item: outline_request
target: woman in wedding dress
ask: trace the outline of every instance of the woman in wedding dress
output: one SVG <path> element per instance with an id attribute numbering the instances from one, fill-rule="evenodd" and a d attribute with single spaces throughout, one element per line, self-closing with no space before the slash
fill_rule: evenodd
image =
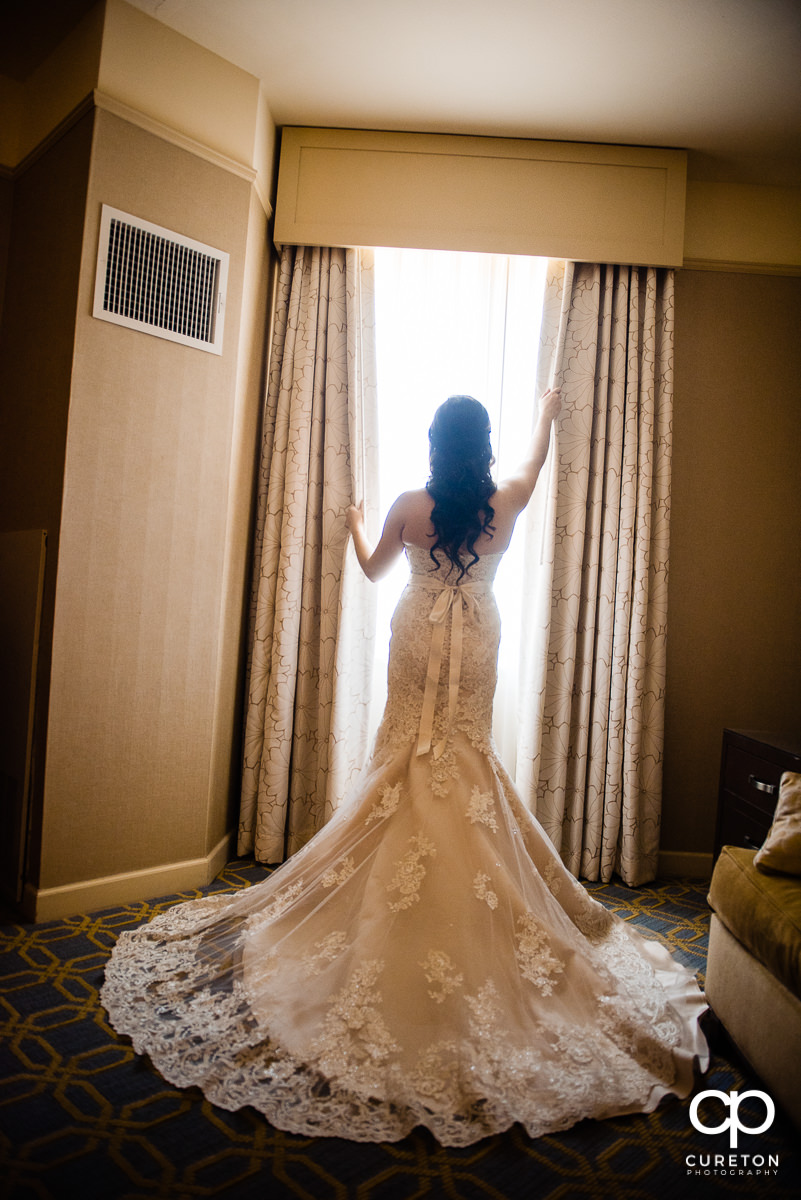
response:
<path id="1" fill-rule="evenodd" d="M 652 1111 L 667 1092 L 684 1097 L 692 1090 L 696 1060 L 704 1070 L 709 1056 L 697 1019 L 706 1006 L 693 976 L 661 947 L 606 911 L 566 870 L 548 838 L 523 805 L 495 750 L 490 730 L 500 628 L 491 580 L 543 465 L 560 398 L 557 390 L 544 393 L 529 453 L 516 475 L 494 486 L 487 411 L 470 397 L 453 397 L 438 409 L 430 432 L 431 480 L 395 501 L 375 550 L 367 542 L 359 508 L 346 515 L 359 561 L 370 578 L 377 578 L 405 551 L 412 573 L 393 617 L 386 710 L 358 789 L 310 842 L 262 883 L 244 891 L 184 903 L 121 935 L 108 965 L 102 998 L 112 1024 L 174 1084 L 199 1087 L 212 1102 L 230 1111 L 250 1104 L 287 1132 L 393 1142 L 422 1124 L 444 1145 L 464 1146 L 521 1122 L 531 1137 L 566 1128 L 583 1118 Z"/>

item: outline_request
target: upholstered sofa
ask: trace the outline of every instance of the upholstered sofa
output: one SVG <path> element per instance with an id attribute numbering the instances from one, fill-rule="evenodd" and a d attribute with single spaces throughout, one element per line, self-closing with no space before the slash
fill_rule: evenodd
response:
<path id="1" fill-rule="evenodd" d="M 714 868 L 708 897 L 712 912 L 705 992 L 711 1008 L 764 1084 L 766 1090 L 801 1128 L 801 775 L 784 774 L 773 827 L 759 851 L 724 845 Z"/>

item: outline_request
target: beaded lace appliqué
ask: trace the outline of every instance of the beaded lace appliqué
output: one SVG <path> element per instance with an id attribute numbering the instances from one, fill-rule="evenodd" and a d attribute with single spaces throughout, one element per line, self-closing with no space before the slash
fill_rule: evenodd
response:
<path id="1" fill-rule="evenodd" d="M 334 931 L 325 938 L 315 943 L 314 948 L 303 957 L 303 964 L 308 974 L 317 975 L 345 949 L 348 935 L 343 931 Z"/>
<path id="2" fill-rule="evenodd" d="M 469 1025 L 473 1036 L 491 1043 L 493 1039 L 503 1038 L 507 1033 L 500 1020 L 502 1009 L 501 999 L 495 983 L 490 978 L 479 990 L 476 995 L 464 997 L 470 1010 Z"/>
<path id="3" fill-rule="evenodd" d="M 480 823 L 497 833 L 498 826 L 495 814 L 495 800 L 490 792 L 482 792 L 478 786 L 473 786 L 471 797 L 466 813 L 472 824 Z"/>
<path id="4" fill-rule="evenodd" d="M 453 963 L 448 955 L 443 951 L 431 950 L 424 961 L 419 964 L 422 968 L 427 982 L 438 986 L 438 991 L 429 990 L 428 994 L 436 1003 L 443 1003 L 447 996 L 462 986 L 464 975 L 457 972 Z"/>
<path id="5" fill-rule="evenodd" d="M 552 894 L 557 897 L 561 889 L 561 880 L 558 875 L 558 869 L 555 861 L 550 861 L 542 871 L 542 875 L 545 882 Z"/>
<path id="6" fill-rule="evenodd" d="M 573 922 L 583 935 L 591 942 L 603 942 L 614 925 L 614 916 L 600 904 L 584 894 L 584 897 L 580 911 L 571 914 Z"/>
<path id="7" fill-rule="evenodd" d="M 458 1045 L 456 1041 L 445 1039 L 430 1046 L 420 1055 L 415 1069 L 411 1075 L 410 1082 L 422 1099 L 430 1105 L 444 1109 L 459 1089 Z"/>
<path id="8" fill-rule="evenodd" d="M 333 998 L 320 1035 L 312 1044 L 311 1051 L 327 1076 L 339 1079 L 357 1094 L 368 1095 L 373 1083 L 372 1069 L 380 1067 L 398 1048 L 389 1031 L 380 1012 L 382 996 L 375 986 L 384 970 L 384 963 L 379 960 L 366 961 L 354 971 L 348 984 Z"/>
<path id="9" fill-rule="evenodd" d="M 478 872 L 473 881 L 473 887 L 474 893 L 477 899 L 485 901 L 489 908 L 493 910 L 497 908 L 498 904 L 498 899 L 497 895 L 490 887 L 491 879 L 489 875 L 482 872 Z"/>
<path id="10" fill-rule="evenodd" d="M 326 888 L 330 888 L 344 883 L 355 873 L 355 863 L 353 857 L 349 856 L 333 867 L 328 870 L 322 877 L 322 886 Z"/>
<path id="11" fill-rule="evenodd" d="M 400 899 L 394 902 L 388 902 L 391 911 L 399 912 L 410 907 L 420 899 L 419 889 L 427 871 L 420 859 L 436 855 L 436 848 L 433 843 L 423 835 L 416 835 L 409 840 L 409 850 L 397 865 L 395 876 L 387 886 L 387 892 L 400 891 Z"/>
<path id="12" fill-rule="evenodd" d="M 556 981 L 555 977 L 564 971 L 564 964 L 553 954 L 546 929 L 532 913 L 527 913 L 518 918 L 518 932 L 516 936 L 518 947 L 516 954 L 521 975 L 535 985 L 545 997 L 553 992 Z"/>
<path id="13" fill-rule="evenodd" d="M 401 782 L 393 786 L 386 785 L 379 793 L 380 799 L 372 808 L 365 821 L 365 825 L 369 825 L 375 821 L 386 819 L 396 811 L 400 803 L 401 797 Z"/>
<path id="14" fill-rule="evenodd" d="M 299 880 L 280 892 L 278 894 L 270 905 L 265 915 L 270 920 L 274 920 L 286 911 L 303 890 L 303 882 Z"/>

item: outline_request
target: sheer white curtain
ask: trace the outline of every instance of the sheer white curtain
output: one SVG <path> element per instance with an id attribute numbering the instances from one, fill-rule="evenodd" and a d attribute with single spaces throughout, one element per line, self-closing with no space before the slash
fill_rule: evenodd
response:
<path id="1" fill-rule="evenodd" d="M 367 749 L 367 681 L 371 668 L 375 596 L 369 584 L 346 556 L 345 509 L 356 498 L 375 495 L 375 389 L 371 253 L 336 249 L 286 247 L 282 255 L 265 411 L 258 495 L 249 643 L 244 761 L 238 850 L 266 862 L 278 862 L 301 847 L 328 819 L 364 760 Z"/>
<path id="2" fill-rule="evenodd" d="M 423 486 L 428 478 L 428 428 L 436 408 L 451 394 L 472 394 L 484 404 L 491 418 L 496 478 L 515 468 L 530 437 L 536 409 L 536 371 L 547 259 L 413 250 L 376 249 L 376 314 L 380 447 L 380 506 L 383 516 L 400 491 Z M 516 536 L 502 564 L 495 584 L 503 625 L 495 715 L 495 737 L 510 772 L 515 768 L 521 625 L 533 600 L 523 588 L 523 537 Z M 389 619 L 409 570 L 403 561 L 379 587 L 379 620 L 371 724 L 374 729 L 384 707 Z"/>
<path id="3" fill-rule="evenodd" d="M 571 870 L 576 876 L 607 881 L 615 871 L 633 886 L 655 877 L 661 809 L 670 491 L 673 327 L 673 273 L 667 270 L 553 262 L 549 267 L 540 367 L 540 387 L 554 379 L 562 384 L 564 401 L 551 472 L 529 515 L 527 568 L 539 579 L 530 621 L 523 676 L 530 683 L 521 691 L 522 715 L 516 782 Z"/>

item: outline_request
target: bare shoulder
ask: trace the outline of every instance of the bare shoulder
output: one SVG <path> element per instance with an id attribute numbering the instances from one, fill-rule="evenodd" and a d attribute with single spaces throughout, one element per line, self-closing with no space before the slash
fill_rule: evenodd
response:
<path id="1" fill-rule="evenodd" d="M 490 503 L 496 513 L 505 512 L 509 507 L 513 506 L 514 500 L 514 487 L 510 485 L 511 481 L 507 478 L 498 482 L 490 499 Z"/>
<path id="2" fill-rule="evenodd" d="M 491 501 L 496 512 L 500 516 L 515 518 L 526 505 L 530 497 L 530 491 L 523 480 L 516 476 L 511 476 L 499 481 Z"/>
<path id="3" fill-rule="evenodd" d="M 394 503 L 390 512 L 390 517 L 399 529 L 403 542 L 407 544 L 428 545 L 434 533 L 430 518 L 431 511 L 433 507 L 433 500 L 425 488 L 419 488 L 402 493 Z"/>
<path id="4" fill-rule="evenodd" d="M 390 512 L 394 517 L 402 520 L 415 519 L 428 516 L 434 503 L 425 488 L 406 491 L 400 494 L 391 506 Z"/>
<path id="5" fill-rule="evenodd" d="M 419 507 L 431 508 L 433 501 L 427 490 L 424 488 L 412 489 L 401 493 L 395 503 L 397 504 L 402 503 L 406 506 L 418 508 Z"/>

